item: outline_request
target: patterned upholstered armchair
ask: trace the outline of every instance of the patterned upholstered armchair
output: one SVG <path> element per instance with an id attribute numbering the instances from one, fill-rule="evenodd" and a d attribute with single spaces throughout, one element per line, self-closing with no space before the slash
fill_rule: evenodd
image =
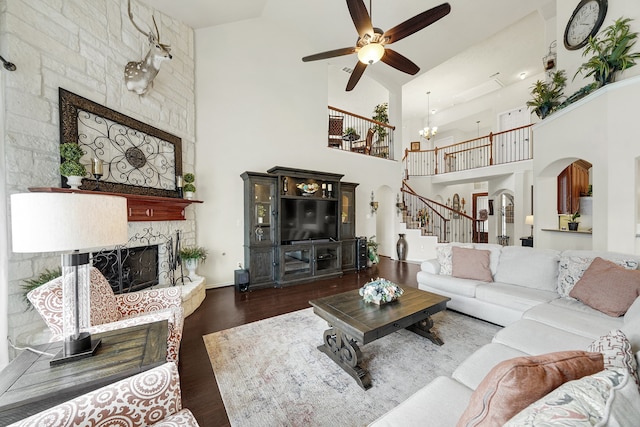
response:
<path id="1" fill-rule="evenodd" d="M 90 275 L 91 287 L 91 327 L 87 330 L 93 334 L 167 319 L 169 331 L 167 339 L 167 361 L 178 362 L 179 350 L 184 322 L 180 287 L 174 287 L 140 291 L 123 294 L 115 295 L 109 283 L 98 269 L 92 266 Z M 63 339 L 63 325 L 62 278 L 57 278 L 29 292 L 27 296 L 29 300 L 44 320 L 52 333 L 51 341 L 58 341 Z"/>
<path id="2" fill-rule="evenodd" d="M 176 427 L 180 426 L 195 427 L 199 426 L 191 411 L 182 408 L 179 374 L 175 363 L 167 363 L 160 366 L 90 392 L 41 412 L 11 425 L 10 427 L 29 427 L 52 426 L 60 427 L 101 426 Z"/>

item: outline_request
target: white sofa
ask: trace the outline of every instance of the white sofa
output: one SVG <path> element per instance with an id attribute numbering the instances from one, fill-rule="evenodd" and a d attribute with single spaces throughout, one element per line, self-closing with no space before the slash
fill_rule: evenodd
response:
<path id="1" fill-rule="evenodd" d="M 491 343 L 480 348 L 459 366 L 450 377 L 440 376 L 373 423 L 374 427 L 393 426 L 455 426 L 469 404 L 474 392 L 493 368 L 501 362 L 518 357 L 573 350 L 587 350 L 592 342 L 614 330 L 621 330 L 629 341 L 633 354 L 630 358 L 637 375 L 637 361 L 640 356 L 640 298 L 636 299 L 623 317 L 613 317 L 592 308 L 566 295 L 595 256 L 610 260 L 629 269 L 636 268 L 640 256 L 589 251 L 564 251 L 542 250 L 525 247 L 503 247 L 489 244 L 457 245 L 490 251 L 489 266 L 493 282 L 464 279 L 441 273 L 450 261 L 445 251 L 438 250 L 440 260 L 429 260 L 424 262 L 417 276 L 419 288 L 450 297 L 448 308 L 504 326 L 494 337 Z M 616 403 L 607 402 L 604 425 L 640 426 L 640 393 L 636 384 L 630 386 L 633 376 L 627 373 L 624 392 L 629 394 L 622 398 L 619 391 L 611 392 L 610 400 Z"/>

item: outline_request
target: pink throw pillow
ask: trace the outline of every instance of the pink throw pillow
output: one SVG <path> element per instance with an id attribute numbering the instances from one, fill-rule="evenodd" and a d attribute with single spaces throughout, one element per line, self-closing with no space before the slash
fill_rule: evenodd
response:
<path id="1" fill-rule="evenodd" d="M 457 278 L 472 279 L 485 282 L 493 282 L 493 277 L 490 268 L 490 250 L 468 249 L 454 246 L 452 249 L 452 276 Z"/>
<path id="2" fill-rule="evenodd" d="M 617 317 L 624 315 L 631 305 L 640 294 L 640 270 L 627 270 L 612 262 L 596 257 L 568 295 L 579 300 L 585 304 L 610 316 Z"/>

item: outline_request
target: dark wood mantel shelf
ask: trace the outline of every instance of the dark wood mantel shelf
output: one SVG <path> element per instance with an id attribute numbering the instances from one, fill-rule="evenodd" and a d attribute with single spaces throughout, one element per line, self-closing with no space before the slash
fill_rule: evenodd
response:
<path id="1" fill-rule="evenodd" d="M 28 191 L 35 192 L 46 192 L 69 193 L 73 192 L 87 194 L 99 194 L 125 197 L 127 199 L 128 217 L 128 221 L 160 221 L 185 220 L 185 208 L 193 203 L 203 203 L 202 201 L 190 199 L 163 197 L 144 195 L 117 193 L 82 190 L 73 190 L 69 188 L 47 187 L 31 187 Z"/>

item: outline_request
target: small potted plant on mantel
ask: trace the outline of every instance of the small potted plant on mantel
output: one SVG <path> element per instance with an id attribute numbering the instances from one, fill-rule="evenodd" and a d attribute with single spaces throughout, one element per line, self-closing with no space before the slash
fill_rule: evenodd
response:
<path id="1" fill-rule="evenodd" d="M 183 178 L 185 183 L 186 183 L 183 188 L 184 191 L 184 195 L 186 199 L 193 199 L 196 188 L 194 184 L 193 184 L 195 180 L 195 177 L 193 173 L 186 173 Z"/>
<path id="2" fill-rule="evenodd" d="M 196 270 L 198 266 L 200 261 L 204 263 L 207 257 L 207 251 L 205 248 L 197 246 L 186 246 L 181 248 L 179 254 L 181 258 L 184 262 L 189 274 L 188 276 L 191 281 L 195 281 L 201 278 L 196 274 Z"/>
<path id="3" fill-rule="evenodd" d="M 581 217 L 579 211 L 576 211 L 573 215 L 572 213 L 571 220 L 567 223 L 570 231 L 577 231 L 578 229 L 579 222 L 577 222 L 577 219 Z"/>
<path id="4" fill-rule="evenodd" d="M 82 179 L 86 174 L 86 167 L 79 162 L 80 159 L 85 153 L 79 145 L 75 143 L 64 143 L 60 145 L 60 154 L 63 160 L 60 166 L 60 173 L 67 178 L 67 184 L 73 189 L 78 190 L 80 185 L 82 185 Z"/>

